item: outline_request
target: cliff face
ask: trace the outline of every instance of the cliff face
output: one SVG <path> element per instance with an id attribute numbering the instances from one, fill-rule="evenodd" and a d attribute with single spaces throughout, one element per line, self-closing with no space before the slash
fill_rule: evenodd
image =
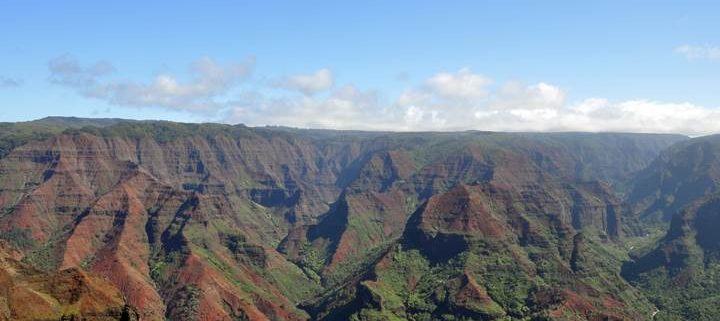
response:
<path id="1" fill-rule="evenodd" d="M 714 135 L 689 140 L 673 146 L 664 152 L 649 166 L 638 174 L 637 178 L 633 180 L 633 187 L 629 195 L 629 202 L 635 206 L 635 211 L 641 217 L 646 220 L 669 221 L 672 216 L 687 206 L 701 198 L 718 190 L 720 183 L 720 137 Z"/>
<path id="2" fill-rule="evenodd" d="M 591 249 L 601 242 L 613 242 L 623 236 L 622 220 L 627 211 L 612 189 L 626 183 L 627 175 L 647 165 L 662 148 L 683 138 L 663 135 L 579 134 L 412 133 L 406 134 L 312 131 L 235 126 L 132 122 L 121 122 L 70 130 L 21 143 L 0 159 L 0 226 L 4 236 L 25 255 L 24 261 L 48 272 L 71 269 L 101 277 L 114 285 L 142 320 L 178 319 L 215 320 L 302 320 L 314 317 L 368 314 L 352 304 L 376 304 L 374 311 L 400 316 L 413 312 L 406 290 L 386 289 L 382 276 L 408 269 L 430 269 L 464 259 L 462 264 L 443 269 L 448 288 L 426 286 L 437 296 L 423 313 L 437 316 L 462 310 L 493 318 L 510 313 L 510 305 L 538 301 L 522 315 L 575 311 L 593 315 L 609 301 L 617 308 L 610 316 L 631 316 L 645 306 L 626 306 L 623 281 L 609 277 L 608 284 L 597 286 L 572 275 L 571 257 L 581 243 L 573 241 L 578 232 L 588 235 Z M 512 299 L 492 288 L 505 281 L 487 276 L 500 267 L 522 271 L 523 288 L 513 293 Z M 503 264 L 472 263 L 495 250 L 508 252 L 510 256 L 492 257 Z M 554 275 L 570 285 L 545 289 L 541 285 L 554 279 L 542 274 Z M 417 267 L 391 263 L 396 257 L 410 257 Z M 406 301 L 389 307 L 384 302 L 396 297 Z M 453 299 L 442 305 L 443 291 Z M 537 263 L 546 254 L 548 266 Z M 346 284 L 349 293 L 337 293 Z M 406 276 L 423 277 L 425 271 Z"/>
<path id="3" fill-rule="evenodd" d="M 317 151 L 307 151 L 302 144 L 291 146 L 285 141 L 272 142 L 259 137 L 251 143 L 243 139 L 231 143 L 227 138 L 205 139 L 191 137 L 161 144 L 151 139 L 132 140 L 125 137 L 101 137 L 79 132 L 29 144 L 15 150 L 2 162 L 3 181 L 15 185 L 3 190 L 2 199 L 17 203 L 2 202 L 12 211 L 0 219 L 5 230 L 20 235 L 30 256 L 49 270 L 81 266 L 107 278 L 119 288 L 145 320 L 160 319 L 178 312 L 167 309 L 164 300 L 189 302 L 171 306 L 176 309 L 187 309 L 202 320 L 216 320 L 242 314 L 255 319 L 271 318 L 302 319 L 305 313 L 296 309 L 283 287 L 293 287 L 299 284 L 281 284 L 288 281 L 310 282 L 298 268 L 276 252 L 274 247 L 287 232 L 289 215 L 300 221 L 323 209 L 323 193 L 329 194 L 338 189 L 323 176 L 334 177 L 331 168 L 325 173 L 316 166 L 333 167 L 315 160 Z M 271 205 L 273 193 L 298 194 L 283 201 L 273 209 L 261 204 Z M 262 276 L 268 268 L 275 269 L 279 275 Z M 262 148 L 258 146 L 276 146 L 276 150 Z M 299 180 L 304 175 L 311 176 L 310 180 Z"/>
<path id="4" fill-rule="evenodd" d="M 629 200 L 635 204 L 639 218 L 656 226 L 658 221 L 670 223 L 656 240 L 651 240 L 646 246 L 631 253 L 631 261 L 624 264 L 622 271 L 624 277 L 647 293 L 659 310 L 658 318 L 670 320 L 683 319 L 713 319 L 720 315 L 720 311 L 717 307 L 720 281 L 720 240 L 717 230 L 720 219 L 720 196 L 718 189 L 720 182 L 720 136 L 715 135 L 697 138 L 678 144 L 661 154 L 655 162 L 639 174 Z"/>

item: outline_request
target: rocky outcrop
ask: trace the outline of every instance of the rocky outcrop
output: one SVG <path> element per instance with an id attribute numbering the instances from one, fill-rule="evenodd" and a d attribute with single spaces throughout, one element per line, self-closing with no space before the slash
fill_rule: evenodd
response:
<path id="1" fill-rule="evenodd" d="M 12 249 L 5 242 L 0 242 L 0 320 L 64 320 L 79 319 L 91 321 L 125 321 L 138 320 L 138 313 L 126 303 L 122 295 L 110 282 L 91 275 L 79 268 L 71 268 L 49 273 L 41 272 L 26 264 L 17 260 L 23 255 Z"/>
<path id="2" fill-rule="evenodd" d="M 460 185 L 445 193 L 432 197 L 415 212 L 408 222 L 403 238 L 406 246 L 419 249 L 432 261 L 444 261 L 470 249 L 468 238 L 482 238 L 497 239 L 508 235 L 509 231 L 502 218 L 497 218 L 492 211 L 491 206 L 481 188 Z"/>

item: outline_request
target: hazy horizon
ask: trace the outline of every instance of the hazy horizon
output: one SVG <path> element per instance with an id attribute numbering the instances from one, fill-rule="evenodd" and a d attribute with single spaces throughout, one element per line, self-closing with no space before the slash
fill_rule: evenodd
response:
<path id="1" fill-rule="evenodd" d="M 245 126 L 249 128 L 278 128 L 296 130 L 306 130 L 311 131 L 315 130 L 324 131 L 341 131 L 354 132 L 402 134 L 444 133 L 448 134 L 470 132 L 478 132 L 504 134 L 571 134 L 575 133 L 580 134 L 616 134 L 659 135 L 678 135 L 693 138 L 716 135 L 720 133 L 711 133 L 704 135 L 688 135 L 680 133 L 675 133 L 627 131 L 578 131 L 574 130 L 562 131 L 528 131 L 492 130 L 467 129 L 459 130 L 371 130 L 338 128 L 324 128 L 304 127 L 280 125 L 250 125 L 242 123 L 226 123 L 210 121 L 180 121 L 161 119 L 141 119 L 125 118 L 91 117 L 61 116 L 46 116 L 44 117 L 25 121 L 11 122 L 4 123 L 15 123 L 34 122 L 49 119 L 66 119 L 89 120 L 110 120 L 140 122 L 167 122 L 183 124 L 213 124 L 233 126 Z"/>

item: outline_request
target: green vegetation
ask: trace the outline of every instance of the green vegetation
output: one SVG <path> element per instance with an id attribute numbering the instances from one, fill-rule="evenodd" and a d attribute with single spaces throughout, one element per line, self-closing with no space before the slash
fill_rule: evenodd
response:
<path id="1" fill-rule="evenodd" d="M 21 229 L 13 226 L 10 230 L 0 235 L 0 238 L 7 240 L 11 244 L 17 248 L 22 249 L 32 249 L 37 246 L 36 242 L 32 238 L 30 229 Z"/>
<path id="2" fill-rule="evenodd" d="M 319 274 L 322 273 L 323 267 L 324 269 L 325 260 L 316 249 L 312 247 L 310 243 L 305 242 L 302 247 L 300 254 L 301 258 L 300 265 L 308 276 L 314 279 L 319 280 Z"/>
<path id="3" fill-rule="evenodd" d="M 63 131 L 64 127 L 54 126 L 48 126 L 40 124 L 26 123 L 0 123 L 0 158 L 4 157 L 17 147 L 29 142 L 34 141 L 43 140 L 48 138 Z"/>
<path id="4" fill-rule="evenodd" d="M 43 140 L 63 132 L 64 130 L 85 127 L 103 127 L 108 126 L 122 122 L 132 122 L 132 121 L 116 119 L 91 119 L 68 117 L 48 117 L 41 119 L 27 122 L 11 123 L 0 123 L 0 159 L 7 155 L 11 151 L 15 148 L 29 142 Z"/>
<path id="5" fill-rule="evenodd" d="M 190 320 L 198 318 L 199 312 L 199 305 L 202 294 L 201 290 L 195 284 L 187 284 L 180 288 L 176 293 L 169 305 L 168 317 L 171 319 L 188 319 Z"/>
<path id="6" fill-rule="evenodd" d="M 229 137 L 238 137 L 242 135 L 252 134 L 247 127 L 208 123 L 204 124 L 188 123 L 179 123 L 164 121 L 137 121 L 133 122 L 121 122 L 111 126 L 103 127 L 91 126 L 66 130 L 65 132 L 69 134 L 86 133 L 106 137 L 120 137 L 132 139 L 138 139 L 149 138 L 161 143 L 168 143 L 180 139 L 190 137 L 196 137 L 213 138 L 219 135 L 225 135 Z"/>

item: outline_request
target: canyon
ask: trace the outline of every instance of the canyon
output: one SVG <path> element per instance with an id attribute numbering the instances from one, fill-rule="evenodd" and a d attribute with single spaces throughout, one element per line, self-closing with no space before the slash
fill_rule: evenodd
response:
<path id="1" fill-rule="evenodd" d="M 31 122 L 0 125 L 0 320 L 628 320 L 678 320 L 719 315 L 708 306 L 716 306 L 720 242 L 713 230 L 719 221 L 720 136 L 690 138 L 682 135 L 606 133 L 392 132 L 343 131 L 105 119 L 47 118 Z M 680 302 L 690 295 L 691 305 Z"/>

